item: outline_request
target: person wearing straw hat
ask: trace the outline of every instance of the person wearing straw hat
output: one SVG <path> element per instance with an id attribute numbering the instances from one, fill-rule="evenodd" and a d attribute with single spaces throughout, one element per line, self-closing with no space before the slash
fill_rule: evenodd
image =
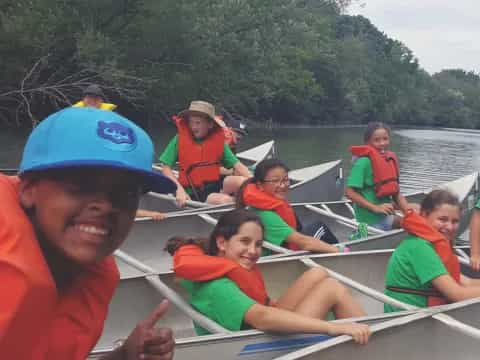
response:
<path id="1" fill-rule="evenodd" d="M 153 145 L 148 135 L 132 122 L 116 113 L 89 108 L 68 108 L 51 115 L 37 126 L 30 135 L 25 146 L 18 177 L 0 176 L 0 267 L 2 300 L 0 304 L 0 353 L 4 359 L 85 359 L 97 342 L 102 332 L 109 305 L 119 281 L 119 271 L 112 254 L 123 243 L 132 227 L 140 196 L 147 191 L 170 193 L 176 190 L 175 183 L 161 174 L 152 171 Z M 137 359 L 142 358 L 173 359 L 174 342 L 171 330 L 155 328 L 155 324 L 164 313 L 168 304 L 165 300 L 153 310 L 149 317 L 139 323 L 122 345 L 105 357 L 105 359 Z"/>
<path id="2" fill-rule="evenodd" d="M 247 167 L 239 161 L 225 142 L 225 138 L 221 124 L 216 116 L 214 105 L 204 101 L 192 101 L 188 109 L 184 110 L 174 117 L 178 133 L 169 143 L 159 159 L 163 165 L 162 172 L 177 183 L 177 190 L 176 195 L 178 206 L 184 206 L 185 202 L 192 198 L 197 201 L 205 201 L 212 204 L 232 202 L 233 198 L 229 195 L 236 193 L 240 186 L 251 174 Z M 228 169 L 233 168 L 237 176 L 227 176 L 222 183 L 220 170 L 222 166 Z M 178 179 L 173 175 L 172 168 L 178 160 L 179 164 L 179 175 Z"/>
<path id="3" fill-rule="evenodd" d="M 114 104 L 104 102 L 105 100 L 105 96 L 102 90 L 99 86 L 95 84 L 91 84 L 85 88 L 83 92 L 83 96 L 82 100 L 74 104 L 73 107 L 91 107 L 103 110 L 113 111 L 117 106 Z"/>

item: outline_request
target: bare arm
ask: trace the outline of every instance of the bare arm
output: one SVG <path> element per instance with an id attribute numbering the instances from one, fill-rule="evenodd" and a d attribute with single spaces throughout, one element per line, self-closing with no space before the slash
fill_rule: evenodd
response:
<path id="1" fill-rule="evenodd" d="M 229 175 L 233 175 L 234 173 L 234 169 L 232 168 L 233 169 L 228 169 L 222 166 L 220 169 L 220 174 L 223 175 L 227 176 Z"/>
<path id="2" fill-rule="evenodd" d="M 472 298 L 480 297 L 480 286 L 467 286 L 459 284 L 449 275 L 442 275 L 432 280 L 432 285 L 440 292 L 450 301 L 455 302 L 464 300 Z"/>
<path id="3" fill-rule="evenodd" d="M 461 284 L 465 286 L 480 286 L 480 279 L 475 278 L 471 278 L 461 274 Z"/>
<path id="4" fill-rule="evenodd" d="M 247 178 L 253 177 L 251 173 L 245 165 L 239 161 L 234 165 L 233 170 L 234 168 L 234 174 L 237 175 L 243 176 Z"/>
<path id="5" fill-rule="evenodd" d="M 321 240 L 308 236 L 296 231 L 295 231 L 289 235 L 286 240 L 288 242 L 296 245 L 302 249 L 308 251 L 312 252 L 329 253 L 335 253 L 339 252 L 338 247 L 327 243 Z"/>
<path id="6" fill-rule="evenodd" d="M 405 197 L 399 192 L 393 197 L 393 198 L 395 202 L 403 214 L 407 214 L 406 213 L 409 208 L 409 204 Z"/>
<path id="7" fill-rule="evenodd" d="M 171 168 L 167 165 L 163 164 L 161 170 L 162 173 L 176 183 L 177 187 L 177 191 L 178 189 L 179 188 L 183 188 L 181 184 L 179 182 L 177 178 L 174 174 Z"/>
<path id="8" fill-rule="evenodd" d="M 347 187 L 345 191 L 345 196 L 351 200 L 354 203 L 375 213 L 379 213 L 383 214 L 388 215 L 394 214 L 395 212 L 393 205 L 389 203 L 382 204 L 380 205 L 376 205 L 372 203 L 367 200 L 353 188 Z"/>
<path id="9" fill-rule="evenodd" d="M 297 333 L 301 332 L 320 333 L 325 333 L 334 336 L 345 334 L 353 337 L 355 341 L 363 344 L 367 343 L 370 332 L 367 325 L 351 323 L 341 324 L 333 323 L 313 318 L 308 317 L 289 311 L 273 307 L 265 306 L 258 304 L 253 304 L 245 314 L 244 321 L 248 324 L 257 329 L 264 331 L 272 331 L 284 333 Z"/>
<path id="10" fill-rule="evenodd" d="M 172 169 L 168 166 L 167 165 L 163 165 L 162 169 L 162 173 L 176 183 L 177 186 L 176 197 L 178 205 L 182 207 L 184 206 L 187 200 L 190 200 L 190 198 L 183 187 L 173 173 Z"/>
<path id="11" fill-rule="evenodd" d="M 138 209 L 136 213 L 136 217 L 150 217 L 155 220 L 162 220 L 165 218 L 165 214 L 161 213 L 162 212 L 153 211 L 142 209 Z"/>
<path id="12" fill-rule="evenodd" d="M 470 235 L 471 257 L 470 264 L 473 270 L 478 271 L 480 270 L 480 209 L 475 208 L 471 217 L 469 231 L 470 229 Z"/>

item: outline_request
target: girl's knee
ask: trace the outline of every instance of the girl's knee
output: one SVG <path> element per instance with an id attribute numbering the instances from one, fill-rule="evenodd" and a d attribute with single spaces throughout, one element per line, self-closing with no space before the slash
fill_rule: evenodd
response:
<path id="1" fill-rule="evenodd" d="M 339 282 L 335 279 L 334 279 L 330 277 L 325 279 L 322 285 L 323 285 L 329 290 L 340 296 L 341 296 L 349 292 L 348 288 Z"/>
<path id="2" fill-rule="evenodd" d="M 218 193 L 211 193 L 213 194 L 209 194 L 206 200 L 207 203 L 209 204 L 216 205 L 228 203 L 233 202 L 233 198 L 230 196 L 226 194 Z"/>
<path id="3" fill-rule="evenodd" d="M 322 268 L 318 267 L 308 270 L 305 274 L 307 275 L 307 276 L 316 282 L 321 282 L 329 278 L 327 271 Z"/>
<path id="4" fill-rule="evenodd" d="M 224 179 L 223 184 L 223 192 L 228 193 L 236 193 L 247 178 L 246 178 L 242 176 L 228 176 Z"/>

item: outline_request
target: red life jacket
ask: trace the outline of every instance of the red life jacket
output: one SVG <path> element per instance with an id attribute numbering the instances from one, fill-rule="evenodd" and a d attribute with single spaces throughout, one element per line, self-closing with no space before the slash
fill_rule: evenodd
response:
<path id="1" fill-rule="evenodd" d="M 259 270 L 256 266 L 251 270 L 247 270 L 234 261 L 221 257 L 206 255 L 200 247 L 196 245 L 183 245 L 175 253 L 173 259 L 173 269 L 176 275 L 182 278 L 192 281 L 208 281 L 227 276 L 231 280 L 248 296 L 257 302 L 263 305 L 269 305 L 269 300 L 263 278 Z"/>
<path id="2" fill-rule="evenodd" d="M 454 253 L 450 241 L 446 238 L 429 224 L 427 222 L 424 217 L 421 216 L 410 210 L 407 213 L 402 220 L 402 227 L 409 233 L 419 237 L 432 243 L 437 254 L 440 258 L 448 272 L 457 283 L 460 283 L 460 265 L 458 259 Z M 445 304 L 449 301 L 442 296 L 428 296 L 428 306 L 433 306 Z"/>
<path id="3" fill-rule="evenodd" d="M 187 187 L 193 186 L 196 187 L 202 187 L 205 183 L 218 181 L 220 178 L 220 163 L 223 156 L 225 139 L 223 131 L 219 126 L 215 126 L 211 133 L 200 143 L 196 142 L 192 135 L 187 123 L 183 118 L 178 117 L 174 117 L 178 132 L 178 150 L 179 172 L 179 181 L 182 186 Z"/>
<path id="4" fill-rule="evenodd" d="M 297 220 L 293 209 L 287 201 L 275 197 L 261 190 L 254 184 L 248 184 L 244 189 L 242 196 L 243 196 L 243 201 L 247 206 L 251 206 L 263 210 L 270 210 L 274 211 L 291 227 L 297 231 Z M 294 250 L 301 250 L 298 246 L 287 242 L 287 248 Z"/>
<path id="5" fill-rule="evenodd" d="M 114 260 L 111 256 L 98 263 L 88 267 L 74 281 L 68 289 L 58 292 L 57 288 L 37 239 L 32 225 L 18 201 L 18 178 L 0 175 L 0 252 L 0 271 L 2 275 L 0 310 L 0 353 L 4 359 L 71 359 L 76 360 L 85 359 L 100 337 L 108 310 L 108 305 L 119 280 L 119 274 Z"/>
<path id="6" fill-rule="evenodd" d="M 215 118 L 216 123 L 221 127 L 224 133 L 225 139 L 225 143 L 231 147 L 233 149 L 234 149 L 238 142 L 238 138 L 237 134 L 232 128 L 227 126 L 223 119 L 223 115 L 216 115 Z"/>
<path id="7" fill-rule="evenodd" d="M 375 193 L 377 197 L 391 196 L 397 194 L 399 191 L 399 172 L 398 159 L 395 153 L 391 151 L 386 151 L 383 155 L 370 145 L 363 145 L 361 146 L 354 146 L 350 147 L 351 153 L 355 156 L 363 157 L 365 156 L 369 157 L 372 164 L 373 177 Z"/>

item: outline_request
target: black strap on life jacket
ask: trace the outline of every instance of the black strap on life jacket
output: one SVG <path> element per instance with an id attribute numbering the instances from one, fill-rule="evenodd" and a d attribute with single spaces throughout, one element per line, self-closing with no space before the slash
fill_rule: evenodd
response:
<path id="1" fill-rule="evenodd" d="M 194 169 L 198 167 L 202 167 L 215 166 L 220 164 L 220 162 L 213 162 L 203 161 L 205 162 L 200 162 L 192 164 L 186 169 L 185 174 L 188 182 L 196 201 L 202 201 L 206 198 L 207 194 L 205 194 L 205 183 L 204 183 L 199 187 L 195 187 L 192 180 L 190 176 L 190 174 Z"/>
<path id="2" fill-rule="evenodd" d="M 429 297 L 443 297 L 443 296 L 440 292 L 435 289 L 414 289 L 402 287 L 390 286 L 386 286 L 386 289 L 394 292 L 418 295 Z"/>

